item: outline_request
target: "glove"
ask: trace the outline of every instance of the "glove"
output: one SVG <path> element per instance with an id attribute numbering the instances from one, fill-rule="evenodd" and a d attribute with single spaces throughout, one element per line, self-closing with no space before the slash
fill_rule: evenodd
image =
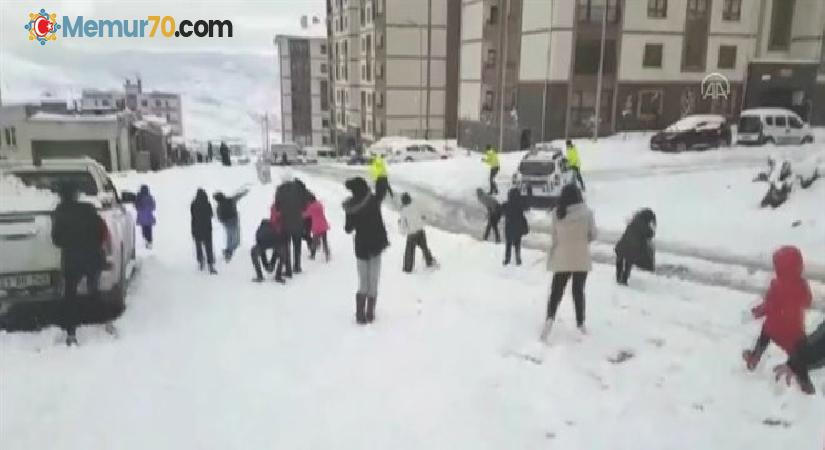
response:
<path id="1" fill-rule="evenodd" d="M 782 364 L 777 366 L 773 369 L 775 377 L 776 382 L 780 382 L 781 378 L 784 377 L 787 385 L 791 386 L 792 382 L 795 378 L 795 375 L 791 368 L 786 364 Z"/>

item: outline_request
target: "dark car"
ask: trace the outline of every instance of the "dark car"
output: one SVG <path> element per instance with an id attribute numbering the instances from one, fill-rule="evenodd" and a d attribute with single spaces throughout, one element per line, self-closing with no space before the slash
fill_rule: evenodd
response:
<path id="1" fill-rule="evenodd" d="M 653 136 L 650 141 L 650 149 L 655 150 L 680 152 L 692 149 L 705 149 L 731 145 L 731 133 L 729 125 L 723 116 L 715 115 L 688 115 Z"/>
<path id="2" fill-rule="evenodd" d="M 369 158 L 359 154 L 354 154 L 353 156 L 352 154 L 346 164 L 349 165 L 366 165 L 370 163 L 370 162 Z"/>

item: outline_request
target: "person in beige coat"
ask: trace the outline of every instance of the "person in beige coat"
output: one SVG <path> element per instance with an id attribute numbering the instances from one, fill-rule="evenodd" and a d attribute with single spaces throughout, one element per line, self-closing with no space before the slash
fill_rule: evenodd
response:
<path id="1" fill-rule="evenodd" d="M 593 212 L 584 204 L 581 193 L 576 185 L 570 184 L 563 188 L 559 202 L 552 217 L 551 232 L 552 243 L 548 253 L 547 267 L 553 274 L 550 297 L 548 302 L 546 322 L 541 335 L 542 340 L 546 340 L 552 328 L 556 312 L 568 282 L 572 277 L 572 287 L 577 326 L 582 333 L 587 332 L 584 326 L 585 314 L 585 297 L 584 292 L 587 276 L 592 267 L 590 244 L 595 238 L 597 233 Z"/>

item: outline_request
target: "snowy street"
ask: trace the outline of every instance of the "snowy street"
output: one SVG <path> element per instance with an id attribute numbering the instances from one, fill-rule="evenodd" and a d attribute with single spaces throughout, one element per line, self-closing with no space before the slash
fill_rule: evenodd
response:
<path id="1" fill-rule="evenodd" d="M 383 209 L 392 247 L 384 255 L 375 325 L 356 327 L 353 316 L 356 273 L 351 238 L 344 233 L 341 203 L 348 194 L 340 182 L 327 177 L 297 174 L 325 205 L 330 224 L 331 262 L 305 261 L 303 271 L 284 286 L 271 282 L 253 285 L 249 251 L 259 220 L 268 216 L 275 185 L 259 185 L 252 166 L 226 168 L 206 165 L 147 174 L 130 173 L 114 180 L 120 189 L 136 190 L 141 183 L 150 185 L 158 204 L 155 250 L 139 250 L 139 268 L 130 287 L 126 312 L 116 323 L 120 338 L 112 338 L 99 327 L 85 326 L 77 331 L 81 346 L 68 349 L 58 342 L 62 331 L 53 327 L 37 333 L 0 333 L 0 433 L 3 449 L 225 449 L 229 448 L 352 449 L 501 449 L 576 448 L 599 449 L 820 449 L 825 438 L 823 372 L 812 372 L 819 395 L 813 399 L 774 381 L 771 367 L 784 361 L 783 352 L 772 346 L 755 373 L 747 372 L 740 356 L 758 334 L 759 322 L 742 323 L 742 316 L 759 298 L 739 291 L 636 273 L 630 287 L 617 287 L 611 265 L 596 265 L 588 284 L 588 335 L 582 338 L 575 329 L 570 295 L 564 298 L 549 346 L 538 343 L 549 283 L 544 251 L 524 250 L 524 267 L 501 267 L 503 248 L 466 235 L 428 228 L 429 243 L 441 266 L 438 271 L 425 270 L 419 256 L 415 274 L 402 274 L 403 237 L 396 230 L 397 214 L 389 207 Z M 216 277 L 198 272 L 189 231 L 189 205 L 196 189 L 231 191 L 250 183 L 252 192 L 239 203 L 243 241 L 232 263 L 219 263 Z M 224 232 L 216 222 L 213 234 L 216 249 L 223 248 Z M 608 190 L 596 183 L 593 196 L 609 204 Z M 808 312 L 808 329 L 822 320 L 822 313 Z M 733 240 L 735 228 L 715 232 Z M 283 172 L 273 167 L 276 185 Z M 605 213 L 605 224 L 619 218 Z M 667 231 L 666 213 L 660 228 Z"/>

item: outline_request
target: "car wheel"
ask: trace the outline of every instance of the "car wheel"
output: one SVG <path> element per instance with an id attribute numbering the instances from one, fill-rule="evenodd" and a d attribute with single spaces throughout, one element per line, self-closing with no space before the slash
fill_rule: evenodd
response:
<path id="1" fill-rule="evenodd" d="M 680 152 L 685 152 L 688 148 L 686 143 L 684 142 L 680 142 L 676 144 L 676 151 L 682 153 Z"/>
<path id="2" fill-rule="evenodd" d="M 768 136 L 766 137 L 763 136 L 762 141 L 762 145 L 769 144 L 773 144 L 775 143 L 773 137 Z"/>
<path id="3" fill-rule="evenodd" d="M 125 302 L 127 286 L 126 273 L 126 259 L 124 256 L 124 249 L 122 244 L 121 247 L 121 261 L 118 281 L 109 293 L 108 297 L 108 306 L 111 307 L 113 314 L 118 315 L 125 309 Z"/>
<path id="4" fill-rule="evenodd" d="M 808 136 L 804 136 L 801 142 L 801 144 L 808 144 L 813 142 L 813 137 L 810 135 L 806 135 Z"/>

